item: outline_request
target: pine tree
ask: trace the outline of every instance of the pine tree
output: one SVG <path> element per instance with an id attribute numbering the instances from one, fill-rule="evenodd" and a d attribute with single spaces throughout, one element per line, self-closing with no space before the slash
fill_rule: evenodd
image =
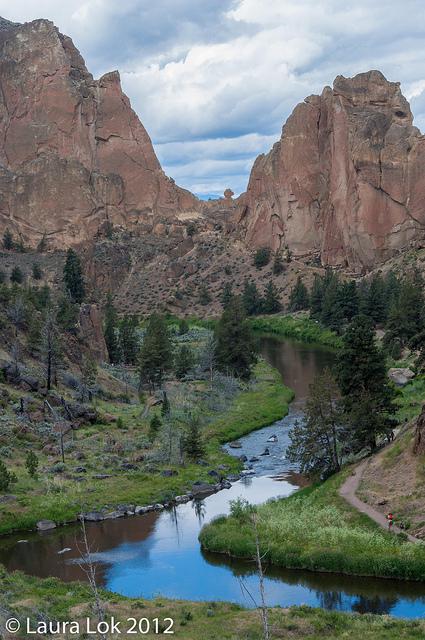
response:
<path id="1" fill-rule="evenodd" d="M 81 262 L 79 257 L 72 248 L 68 249 L 66 260 L 63 271 L 64 281 L 65 287 L 74 303 L 81 304 L 85 297 L 85 287 L 82 272 Z"/>
<path id="2" fill-rule="evenodd" d="M 9 229 L 6 229 L 3 236 L 3 248 L 7 250 L 12 250 L 14 247 L 14 241 L 13 236 Z"/>
<path id="3" fill-rule="evenodd" d="M 163 390 L 163 399 L 161 407 L 161 413 L 162 417 L 166 418 L 170 416 L 171 407 L 169 402 L 167 393 Z"/>
<path id="4" fill-rule="evenodd" d="M 187 373 L 191 370 L 194 364 L 194 356 L 192 350 L 186 345 L 182 345 L 178 351 L 176 355 L 175 364 L 175 371 L 177 379 L 183 379 Z"/>
<path id="5" fill-rule="evenodd" d="M 344 321 L 343 301 L 341 297 L 341 285 L 338 277 L 334 274 L 324 278 L 324 294 L 322 304 L 321 322 L 333 330 L 340 332 Z"/>
<path id="6" fill-rule="evenodd" d="M 224 310 L 220 320 L 217 325 L 215 334 L 216 340 L 215 359 L 218 369 L 225 373 L 231 374 L 242 379 L 249 379 L 251 373 L 251 369 L 256 360 L 256 351 L 253 336 L 245 314 L 240 297 L 234 297 L 227 308 Z"/>
<path id="7" fill-rule="evenodd" d="M 298 464 L 301 473 L 325 477 L 341 469 L 341 452 L 343 441 L 343 429 L 344 419 L 337 386 L 329 370 L 325 369 L 321 375 L 317 376 L 310 388 L 310 394 L 305 407 L 305 420 L 296 423 L 289 433 L 291 441 L 286 453 L 288 460 Z"/>
<path id="8" fill-rule="evenodd" d="M 255 315 L 261 313 L 262 307 L 262 300 L 260 296 L 255 282 L 245 279 L 243 291 L 242 296 L 242 300 L 244 308 L 246 315 L 250 316 Z"/>
<path id="9" fill-rule="evenodd" d="M 283 260 L 281 252 L 277 251 L 274 256 L 273 265 L 272 270 L 274 275 L 280 275 L 285 270 L 285 266 Z"/>
<path id="10" fill-rule="evenodd" d="M 31 450 L 32 451 L 29 451 L 26 457 L 25 464 L 27 470 L 31 478 L 36 478 L 37 476 L 37 471 L 39 463 L 38 459 L 35 453 Z"/>
<path id="11" fill-rule="evenodd" d="M 312 318 L 319 320 L 321 319 L 323 297 L 324 293 L 323 280 L 320 276 L 316 274 L 314 278 L 313 284 L 311 289 L 310 298 L 310 314 Z"/>
<path id="12" fill-rule="evenodd" d="M 24 277 L 23 273 L 19 266 L 14 266 L 11 273 L 10 277 L 10 281 L 13 283 L 18 284 L 22 284 Z"/>
<path id="13" fill-rule="evenodd" d="M 4 463 L 0 458 L 0 492 L 6 492 L 8 489 L 11 483 L 16 482 L 17 478 L 16 478 L 15 474 L 8 471 Z"/>
<path id="14" fill-rule="evenodd" d="M 159 432 L 162 423 L 158 416 L 155 414 L 151 419 L 150 421 L 149 430 L 148 436 L 150 441 L 153 442 L 156 438 Z"/>
<path id="15" fill-rule="evenodd" d="M 43 275 L 43 272 L 40 267 L 37 263 L 34 263 L 32 267 L 32 275 L 33 279 L 38 281 L 42 279 Z"/>
<path id="16" fill-rule="evenodd" d="M 278 291 L 271 279 L 265 289 L 262 306 L 264 313 L 269 314 L 276 313 L 282 309 L 282 305 L 280 299 Z"/>
<path id="17" fill-rule="evenodd" d="M 224 286 L 223 291 L 221 297 L 221 302 L 223 309 L 227 307 L 231 300 L 233 296 L 233 292 L 231 283 L 230 282 L 226 282 Z"/>
<path id="18" fill-rule="evenodd" d="M 190 459 L 195 460 L 195 461 L 201 459 L 205 452 L 205 449 L 202 441 L 199 418 L 196 416 L 191 416 L 189 420 L 188 432 L 186 437 L 184 441 L 184 449 Z"/>
<path id="19" fill-rule="evenodd" d="M 38 302 L 37 305 L 40 309 L 44 309 L 48 307 L 50 305 L 51 299 L 51 295 L 49 286 L 46 284 L 38 291 L 37 298 Z"/>
<path id="20" fill-rule="evenodd" d="M 386 294 L 384 281 L 379 273 L 373 276 L 370 282 L 366 299 L 364 313 L 374 321 L 375 325 L 386 321 L 388 311 Z"/>
<path id="21" fill-rule="evenodd" d="M 341 305 L 342 313 L 343 317 L 349 322 L 359 313 L 359 300 L 357 290 L 357 286 L 355 280 L 350 280 L 352 281 L 341 283 L 339 291 L 339 304 Z"/>
<path id="22" fill-rule="evenodd" d="M 201 305 L 206 306 L 212 301 L 211 295 L 208 288 L 205 284 L 202 284 L 199 291 L 199 301 Z"/>
<path id="23" fill-rule="evenodd" d="M 50 391 L 52 386 L 56 380 L 57 368 L 61 358 L 61 351 L 58 331 L 53 311 L 48 311 L 42 331 L 42 352 L 45 368 L 45 378 L 47 391 Z"/>
<path id="24" fill-rule="evenodd" d="M 30 317 L 29 324 L 29 330 L 27 336 L 27 342 L 29 350 L 32 355 L 36 355 L 40 350 L 42 342 L 42 321 L 39 313 L 35 313 Z"/>
<path id="25" fill-rule="evenodd" d="M 163 380 L 164 374 L 172 368 L 173 360 L 172 344 L 170 339 L 166 322 L 164 317 L 156 313 L 150 316 L 140 353 L 140 381 L 149 383 L 150 388 L 153 392 L 156 386 L 161 386 Z"/>
<path id="26" fill-rule="evenodd" d="M 69 294 L 70 293 L 66 293 L 61 296 L 58 302 L 56 321 L 59 328 L 65 332 L 76 333 L 79 313 L 78 305 L 74 303 Z"/>
<path id="27" fill-rule="evenodd" d="M 257 250 L 255 254 L 253 263 L 256 268 L 260 269 L 267 265 L 270 261 L 271 253 L 270 249 L 267 247 L 262 247 Z"/>
<path id="28" fill-rule="evenodd" d="M 392 430 L 393 424 L 391 416 L 396 411 L 393 402 L 395 393 L 389 383 L 386 372 L 385 356 L 375 343 L 372 321 L 363 314 L 355 317 L 345 333 L 343 339 L 343 346 L 339 355 L 337 371 L 338 384 L 341 391 L 345 412 L 349 419 L 350 424 L 348 437 L 354 450 L 358 450 L 366 446 L 375 450 L 378 436 L 387 434 Z"/>
<path id="29" fill-rule="evenodd" d="M 139 348 L 139 339 L 137 333 L 138 322 L 136 317 L 133 315 L 131 316 L 125 315 L 119 325 L 119 341 L 121 356 L 124 363 L 130 365 L 136 364 L 138 358 Z"/>
<path id="30" fill-rule="evenodd" d="M 112 296 L 109 292 L 104 311 L 104 336 L 110 362 L 113 364 L 119 363 L 119 346 L 117 334 L 117 314 L 112 301 Z"/>
<path id="31" fill-rule="evenodd" d="M 81 399 L 83 403 L 87 400 L 91 401 L 96 388 L 97 372 L 97 365 L 93 358 L 89 357 L 85 357 L 81 369 L 82 374 L 81 379 Z"/>
<path id="32" fill-rule="evenodd" d="M 308 291 L 301 278 L 301 276 L 298 276 L 296 283 L 292 290 L 290 294 L 289 309 L 292 311 L 297 311 L 307 309 L 309 305 Z"/>

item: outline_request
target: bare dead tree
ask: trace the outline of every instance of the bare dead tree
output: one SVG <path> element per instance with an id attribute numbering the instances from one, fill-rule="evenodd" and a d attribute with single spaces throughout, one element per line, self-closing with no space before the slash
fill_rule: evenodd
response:
<path id="1" fill-rule="evenodd" d="M 263 634 L 264 640 L 271 640 L 268 614 L 268 610 L 265 599 L 264 576 L 262 561 L 265 554 L 262 556 L 260 551 L 260 547 L 258 529 L 258 515 L 254 512 L 251 519 L 253 526 L 256 551 L 256 560 L 259 579 L 259 585 L 261 602 L 260 609 L 263 627 Z"/>
<path id="2" fill-rule="evenodd" d="M 92 553 L 88 539 L 84 518 L 83 516 L 80 517 L 82 537 L 82 550 L 77 543 L 77 546 L 81 560 L 78 564 L 86 576 L 94 599 L 94 609 L 99 623 L 105 621 L 105 608 L 100 595 L 96 579 L 96 567 L 92 557 Z M 100 636 L 103 640 L 107 640 L 107 634 L 100 634 Z"/>

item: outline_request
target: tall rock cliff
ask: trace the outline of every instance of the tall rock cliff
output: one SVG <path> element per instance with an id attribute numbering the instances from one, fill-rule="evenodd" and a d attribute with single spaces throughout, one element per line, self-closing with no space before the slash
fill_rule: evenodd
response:
<path id="1" fill-rule="evenodd" d="M 323 264 L 347 266 L 357 270 L 372 267 L 422 238 L 425 225 L 425 138 L 413 124 L 410 107 L 400 90 L 399 83 L 388 82 L 379 71 L 372 71 L 350 78 L 337 76 L 332 89 L 326 86 L 320 96 L 313 95 L 297 106 L 283 128 L 281 138 L 267 155 L 259 155 L 252 170 L 247 191 L 239 198 L 238 221 L 244 227 L 248 244 L 253 247 L 266 245 L 276 249 L 287 245 L 294 254 L 318 253 Z"/>
<path id="2" fill-rule="evenodd" d="M 50 247 L 67 246 L 91 239 L 106 220 L 127 227 L 159 216 L 170 217 L 179 212 L 199 208 L 199 202 L 191 193 L 178 187 L 163 173 L 148 135 L 121 89 L 119 73 L 114 71 L 95 81 L 87 70 L 82 58 L 70 39 L 60 33 L 52 23 L 46 20 L 38 20 L 21 25 L 0 19 L 0 234 L 6 227 L 19 234 L 25 243 L 35 247 L 44 237 Z"/>

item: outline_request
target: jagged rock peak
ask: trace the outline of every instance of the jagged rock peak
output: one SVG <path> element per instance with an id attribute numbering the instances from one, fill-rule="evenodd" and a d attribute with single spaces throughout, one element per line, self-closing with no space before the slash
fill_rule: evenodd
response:
<path id="1" fill-rule="evenodd" d="M 187 191 L 178 187 L 163 172 L 148 135 L 121 88 L 119 73 L 114 70 L 96 81 L 87 69 L 84 60 L 70 38 L 60 33 L 52 22 L 42 19 L 8 28 L 0 40 L 0 234 L 7 226 L 27 244 L 35 246 L 44 238 L 51 247 L 68 246 L 92 239 L 102 225 L 108 221 L 128 228 L 140 223 L 147 224 L 155 218 L 169 217 L 199 208 L 199 201 Z"/>
<path id="2" fill-rule="evenodd" d="M 281 139 L 268 154 L 258 157 L 251 173 L 247 192 L 239 198 L 239 220 L 246 230 L 246 241 L 252 246 L 268 245 L 275 249 L 287 246 L 297 255 L 313 253 L 320 255 L 323 264 L 347 266 L 359 270 L 372 267 L 412 244 L 422 242 L 425 223 L 425 138 L 412 123 L 413 119 L 409 104 L 401 92 L 399 82 L 389 82 L 380 71 L 370 71 L 351 78 L 337 76 L 332 87 L 325 87 L 321 95 L 310 96 L 295 108 L 283 127 Z"/>

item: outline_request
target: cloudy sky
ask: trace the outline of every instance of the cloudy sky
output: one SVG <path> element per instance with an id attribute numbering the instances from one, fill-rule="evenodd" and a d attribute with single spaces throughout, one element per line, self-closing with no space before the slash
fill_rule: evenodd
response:
<path id="1" fill-rule="evenodd" d="M 354 0 L 169 0 L 13 0 L 0 0 L 0 15 L 11 20 L 22 22 L 42 17 L 51 19 L 65 33 L 71 36 L 83 55 L 95 78 L 112 69 L 119 69 L 124 89 L 151 136 L 163 167 L 180 184 L 200 195 L 219 194 L 228 186 L 238 193 L 245 189 L 252 162 L 259 153 L 267 151 L 279 136 L 283 123 L 297 102 L 309 94 L 319 92 L 339 74 L 350 76 L 373 68 L 379 69 L 391 80 L 401 80 L 403 91 L 411 102 L 416 125 L 425 132 L 425 24 L 422 0 Z"/>

